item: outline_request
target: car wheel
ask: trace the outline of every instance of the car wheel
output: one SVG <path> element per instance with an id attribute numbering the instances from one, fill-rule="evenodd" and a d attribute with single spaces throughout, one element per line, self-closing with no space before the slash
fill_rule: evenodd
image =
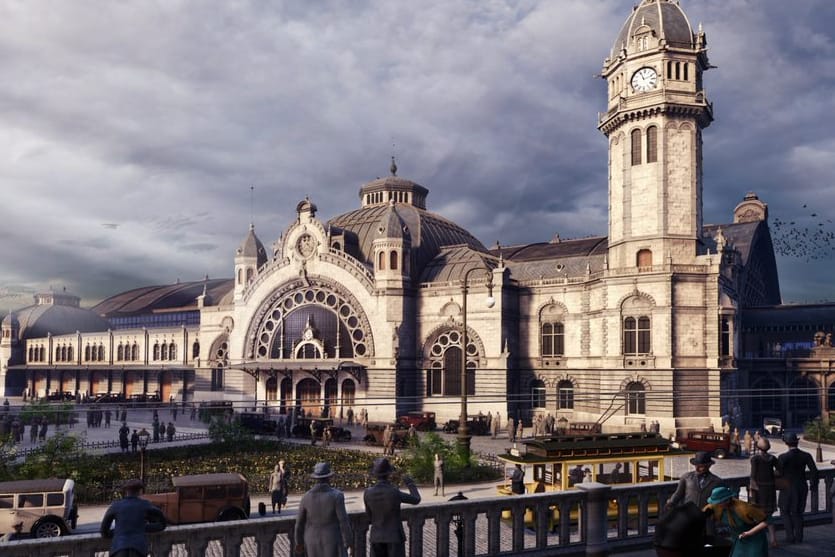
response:
<path id="1" fill-rule="evenodd" d="M 727 452 L 723 449 L 716 449 L 714 452 L 715 457 L 719 459 L 723 459 L 727 456 Z"/>
<path id="2" fill-rule="evenodd" d="M 41 520 L 33 527 L 32 532 L 33 537 L 38 538 L 61 537 L 64 533 L 64 528 L 56 519 L 50 518 L 45 518 Z"/>
<path id="3" fill-rule="evenodd" d="M 223 521 L 242 520 L 246 518 L 244 514 L 240 509 L 235 508 L 231 508 L 225 510 L 221 512 L 218 518 L 219 521 Z"/>

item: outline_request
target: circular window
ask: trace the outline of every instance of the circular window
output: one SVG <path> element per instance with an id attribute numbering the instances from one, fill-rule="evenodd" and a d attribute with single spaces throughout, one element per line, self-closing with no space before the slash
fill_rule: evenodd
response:
<path id="1" fill-rule="evenodd" d="M 366 352 L 366 348 L 364 344 L 357 344 L 355 347 L 355 353 L 359 356 L 364 356 Z"/>
<path id="2" fill-rule="evenodd" d="M 277 309 L 272 312 L 271 317 L 276 320 L 280 320 L 281 318 L 281 311 Z"/>
<path id="3" fill-rule="evenodd" d="M 302 293 L 296 293 L 293 299 L 298 304 L 300 304 L 304 302 L 304 297 Z"/>
<path id="4" fill-rule="evenodd" d="M 433 345 L 431 350 L 433 355 L 439 356 L 441 355 L 443 351 L 442 347 L 438 344 L 434 344 L 436 345 Z"/>
<path id="5" fill-rule="evenodd" d="M 459 334 L 457 331 L 453 331 L 449 333 L 449 338 L 452 343 L 455 343 L 459 342 Z"/>
<path id="6" fill-rule="evenodd" d="M 262 346 L 260 348 L 259 346 L 258 352 L 259 356 L 263 357 L 266 356 L 267 350 L 266 352 L 266 347 Z"/>
<path id="7" fill-rule="evenodd" d="M 322 304 L 325 300 L 326 296 L 325 292 L 321 291 L 317 291 L 319 292 L 316 292 L 316 301 Z"/>
<path id="8" fill-rule="evenodd" d="M 350 328 L 355 328 L 358 326 L 359 322 L 358 318 L 356 316 L 352 315 L 347 319 L 347 323 Z"/>
<path id="9" fill-rule="evenodd" d="M 338 304 L 338 300 L 336 296 L 332 294 L 331 294 L 327 296 L 326 300 L 326 304 L 331 307 L 336 307 Z"/>
<path id="10" fill-rule="evenodd" d="M 285 308 L 285 309 L 289 310 L 290 309 L 294 306 L 294 303 L 292 299 L 290 298 L 285 299 L 285 300 L 283 304 Z"/>
<path id="11" fill-rule="evenodd" d="M 473 344 L 468 344 L 467 349 L 467 353 L 469 356 L 473 356 L 477 355 L 477 349 L 475 345 Z"/>
<path id="12" fill-rule="evenodd" d="M 438 344 L 444 346 L 448 345 L 450 340 L 448 336 L 446 335 L 441 335 L 438 340 Z"/>
<path id="13" fill-rule="evenodd" d="M 352 334 L 353 339 L 356 341 L 361 341 L 364 337 L 363 331 L 360 329 L 355 329 Z"/>
<path id="14" fill-rule="evenodd" d="M 271 331 L 274 329 L 275 325 L 273 321 L 267 321 L 265 324 L 265 329 L 269 331 Z"/>
<path id="15" fill-rule="evenodd" d="M 343 304 L 340 308 L 339 313 L 344 317 L 348 317 L 351 313 L 351 309 L 347 304 Z"/>
<path id="16" fill-rule="evenodd" d="M 315 298 L 315 293 L 312 291 L 309 291 L 305 292 L 305 300 L 309 302 L 313 302 Z"/>

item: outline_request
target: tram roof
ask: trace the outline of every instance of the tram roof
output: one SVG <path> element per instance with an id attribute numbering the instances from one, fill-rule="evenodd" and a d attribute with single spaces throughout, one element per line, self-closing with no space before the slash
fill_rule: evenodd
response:
<path id="1" fill-rule="evenodd" d="M 657 433 L 639 432 L 631 433 L 572 435 L 561 435 L 544 438 L 539 438 L 523 441 L 525 448 L 525 454 L 511 451 L 500 456 L 501 459 L 509 462 L 531 464 L 552 462 L 556 460 L 579 460 L 586 461 L 591 458 L 611 458 L 661 454 L 671 456 L 685 455 L 692 453 L 674 447 L 669 440 Z"/>

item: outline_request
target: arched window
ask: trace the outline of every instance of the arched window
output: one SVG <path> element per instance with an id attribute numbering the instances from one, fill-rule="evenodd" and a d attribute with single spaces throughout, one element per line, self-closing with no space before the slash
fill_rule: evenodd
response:
<path id="1" fill-rule="evenodd" d="M 544 357 L 564 356 L 564 325 L 560 322 L 546 322 L 541 324 L 541 355 Z"/>
<path id="2" fill-rule="evenodd" d="M 346 407 L 352 407 L 355 403 L 356 389 L 356 385 L 354 381 L 350 379 L 345 379 L 342 384 L 342 395 L 343 405 Z"/>
<path id="3" fill-rule="evenodd" d="M 535 409 L 542 409 L 546 408 L 546 390 L 544 382 L 540 380 L 534 380 L 531 384 L 531 406 Z"/>
<path id="4" fill-rule="evenodd" d="M 631 163 L 633 166 L 640 165 L 642 161 L 641 134 L 641 130 L 636 129 L 631 132 Z"/>
<path id="5" fill-rule="evenodd" d="M 641 316 L 636 318 L 630 316 L 623 319 L 623 355 L 651 354 L 651 323 L 649 317 L 645 316 Z"/>
<path id="6" fill-rule="evenodd" d="M 646 414 L 646 403 L 645 388 L 643 384 L 639 382 L 630 382 L 626 388 L 626 411 L 627 415 L 642 414 Z"/>
<path id="7" fill-rule="evenodd" d="M 269 401 L 273 401 L 277 400 L 278 388 L 278 381 L 276 377 L 271 377 L 267 379 L 265 387 L 266 391 L 266 399 Z"/>
<path id="8" fill-rule="evenodd" d="M 461 346 L 461 335 L 459 331 L 452 330 L 440 334 L 430 349 L 431 360 L 430 367 L 427 373 L 427 393 L 431 395 L 460 396 L 461 392 L 462 351 Z M 468 338 L 466 386 L 468 395 L 475 395 L 475 376 L 476 364 L 474 360 L 478 355 L 478 348 L 472 340 Z"/>
<path id="9" fill-rule="evenodd" d="M 243 269 L 239 269 L 237 275 L 237 281 L 239 285 L 243 284 Z"/>
<path id="10" fill-rule="evenodd" d="M 646 148 L 647 154 L 647 163 L 652 163 L 657 162 L 657 151 L 658 129 L 656 126 L 651 126 L 647 128 L 647 144 Z"/>
<path id="11" fill-rule="evenodd" d="M 163 360 L 168 360 L 168 344 L 164 342 L 161 346 L 161 352 L 160 359 Z"/>
<path id="12" fill-rule="evenodd" d="M 67 361 L 73 361 L 74 351 L 72 346 L 68 346 L 67 349 Z"/>
<path id="13" fill-rule="evenodd" d="M 198 358 L 200 354 L 200 345 L 198 341 L 195 341 L 192 346 L 192 358 Z"/>
<path id="14" fill-rule="evenodd" d="M 55 353 L 54 358 L 56 361 L 60 361 L 60 347 L 56 346 L 55 349 Z"/>
<path id="15" fill-rule="evenodd" d="M 246 282 L 247 284 L 251 283 L 254 275 L 254 272 L 252 268 L 247 268 L 246 271 Z"/>
<path id="16" fill-rule="evenodd" d="M 731 331 L 729 318 L 724 315 L 721 319 L 720 346 L 720 356 L 726 357 L 730 356 L 731 350 Z"/>
<path id="17" fill-rule="evenodd" d="M 391 251 L 390 254 L 389 266 L 390 270 L 397 270 L 398 268 L 398 255 L 396 251 Z"/>
<path id="18" fill-rule="evenodd" d="M 177 349 L 176 344 L 172 342 L 172 343 L 169 344 L 168 354 L 169 352 L 169 360 L 176 360 L 177 356 Z"/>
<path id="19" fill-rule="evenodd" d="M 105 353 L 104 346 L 100 344 L 98 347 L 98 361 L 104 361 L 105 359 Z"/>
<path id="20" fill-rule="evenodd" d="M 34 359 L 34 348 L 30 346 L 27 351 L 27 357 L 28 361 L 33 361 Z"/>
<path id="21" fill-rule="evenodd" d="M 38 349 L 39 355 L 38 357 L 39 361 L 44 361 L 45 359 L 45 348 L 42 346 Z"/>
<path id="22" fill-rule="evenodd" d="M 386 256 L 385 252 L 381 251 L 378 255 L 378 270 L 381 271 L 385 270 L 385 256 Z"/>
<path id="23" fill-rule="evenodd" d="M 125 359 L 124 354 L 124 346 L 120 343 L 117 348 L 117 361 L 121 361 Z"/>
<path id="24" fill-rule="evenodd" d="M 639 269 L 650 269 L 652 266 L 652 251 L 648 249 L 642 249 L 637 252 L 636 257 L 636 264 Z"/>
<path id="25" fill-rule="evenodd" d="M 568 380 L 562 380 L 557 384 L 558 402 L 558 409 L 574 409 L 574 387 L 572 382 Z"/>
<path id="26" fill-rule="evenodd" d="M 139 349 L 138 344 L 134 343 L 131 348 L 131 360 L 136 361 L 139 359 L 138 356 L 138 351 Z"/>
<path id="27" fill-rule="evenodd" d="M 153 353 L 152 351 L 153 356 L 152 359 L 156 361 L 160 359 L 160 345 L 156 342 L 153 347 Z"/>

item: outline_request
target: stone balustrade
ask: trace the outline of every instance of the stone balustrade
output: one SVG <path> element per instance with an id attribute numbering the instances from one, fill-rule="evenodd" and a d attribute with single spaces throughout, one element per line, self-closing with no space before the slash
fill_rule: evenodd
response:
<path id="1" fill-rule="evenodd" d="M 464 555 L 523 555 L 527 556 L 566 555 L 601 557 L 613 552 L 649 546 L 651 542 L 653 517 L 676 488 L 675 482 L 613 487 L 596 483 L 579 485 L 577 490 L 510 497 L 487 498 L 403 507 L 409 556 L 443 556 L 458 555 L 459 533 Z M 293 532 L 295 517 L 258 517 L 254 515 L 250 520 L 169 527 L 161 533 L 150 536 L 153 556 L 198 556 L 237 557 L 290 556 L 295 543 Z M 2 557 L 90 557 L 107 554 L 109 542 L 95 533 L 45 540 L 24 540 L 3 545 Z M 832 491 L 835 469 L 822 470 L 818 489 L 810 492 L 806 516 L 809 525 L 832 522 Z M 351 512 L 349 516 L 354 529 L 354 556 L 368 555 L 367 537 L 368 521 L 363 512 Z M 747 477 L 723 478 L 728 487 L 739 490 L 742 500 L 747 497 Z"/>

